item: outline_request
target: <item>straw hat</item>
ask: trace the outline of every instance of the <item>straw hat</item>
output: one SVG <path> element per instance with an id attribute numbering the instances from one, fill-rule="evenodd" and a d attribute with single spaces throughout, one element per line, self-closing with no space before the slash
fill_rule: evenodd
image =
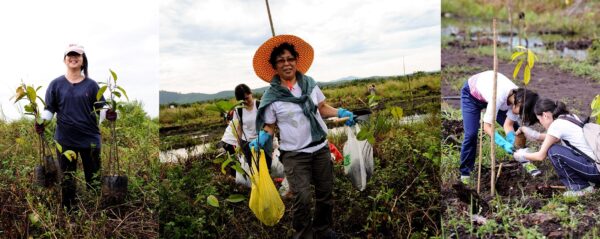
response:
<path id="1" fill-rule="evenodd" d="M 269 39 L 258 48 L 253 58 L 253 64 L 254 70 L 257 76 L 266 82 L 270 82 L 276 73 L 269 61 L 270 56 L 274 48 L 285 42 L 292 44 L 299 55 L 297 61 L 296 66 L 297 70 L 304 74 L 308 71 L 313 61 L 314 53 L 312 46 L 297 36 L 291 35 L 279 35 Z"/>

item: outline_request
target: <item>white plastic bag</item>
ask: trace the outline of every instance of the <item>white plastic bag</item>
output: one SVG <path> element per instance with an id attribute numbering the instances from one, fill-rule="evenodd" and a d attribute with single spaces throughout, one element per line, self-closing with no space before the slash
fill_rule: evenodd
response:
<path id="1" fill-rule="evenodd" d="M 366 187 L 367 182 L 373 174 L 374 163 L 373 162 L 373 148 L 366 140 L 362 141 L 357 140 L 356 135 L 360 130 L 357 124 L 354 131 L 351 127 L 345 126 L 348 138 L 348 139 L 343 148 L 344 162 L 344 172 L 350 179 L 353 185 L 361 191 L 363 191 Z"/>
<path id="2" fill-rule="evenodd" d="M 239 184 L 243 185 L 249 188 L 251 188 L 251 183 L 250 179 L 247 175 L 241 174 L 242 173 L 236 171 L 235 183 Z M 238 159 L 239 161 L 243 170 L 247 173 L 249 174 L 250 170 L 249 168 L 249 164 L 246 162 L 245 161 L 244 156 L 240 155 L 239 154 Z"/>
<path id="3" fill-rule="evenodd" d="M 270 170 L 270 173 L 271 177 L 278 178 L 285 178 L 284 167 L 283 165 L 279 159 L 280 153 L 278 149 L 273 150 L 272 159 Z"/>

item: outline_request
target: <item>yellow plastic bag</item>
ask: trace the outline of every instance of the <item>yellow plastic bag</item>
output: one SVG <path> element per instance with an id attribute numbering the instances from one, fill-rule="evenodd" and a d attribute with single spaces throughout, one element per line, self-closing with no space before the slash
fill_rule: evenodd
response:
<path id="1" fill-rule="evenodd" d="M 282 218 L 285 211 L 285 207 L 277 190 L 270 176 L 267 168 L 265 155 L 263 150 L 260 150 L 259 164 L 260 164 L 261 171 L 259 171 L 254 160 L 252 160 L 252 174 L 250 178 L 252 183 L 249 204 L 251 210 L 262 223 L 268 226 L 272 226 L 278 223 L 281 218 Z M 252 149 L 252 153 L 254 156 L 254 152 Z"/>

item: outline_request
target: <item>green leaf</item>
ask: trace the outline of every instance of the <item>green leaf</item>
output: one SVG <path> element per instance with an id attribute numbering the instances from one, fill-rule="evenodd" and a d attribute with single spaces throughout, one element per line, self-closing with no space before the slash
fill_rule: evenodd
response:
<path id="1" fill-rule="evenodd" d="M 393 117 L 397 120 L 401 119 L 403 116 L 403 109 L 400 107 L 392 107 L 390 111 Z"/>
<path id="2" fill-rule="evenodd" d="M 528 64 L 527 66 L 526 64 L 524 74 L 524 84 L 527 85 L 528 85 L 529 81 L 530 81 L 531 73 L 531 69 Z"/>
<path id="3" fill-rule="evenodd" d="M 219 202 L 217 198 L 213 195 L 211 195 L 207 197 L 207 203 L 211 206 L 215 207 L 219 207 Z"/>
<path id="4" fill-rule="evenodd" d="M 528 49 L 523 46 L 516 46 L 517 49 L 527 50 Z"/>
<path id="5" fill-rule="evenodd" d="M 27 95 L 30 101 L 30 103 L 35 103 L 36 97 L 37 96 L 36 92 L 34 88 L 30 86 L 27 86 Z"/>
<path id="6" fill-rule="evenodd" d="M 362 128 L 360 131 L 356 136 L 358 140 L 363 141 L 368 139 L 368 137 L 373 136 L 372 132 L 371 132 L 365 127 L 366 128 Z"/>
<path id="7" fill-rule="evenodd" d="M 65 155 L 65 156 L 68 160 L 72 162 L 75 159 L 77 159 L 77 155 L 74 151 L 70 150 L 68 150 L 64 152 L 63 155 Z"/>
<path id="8" fill-rule="evenodd" d="M 367 140 L 372 146 L 375 142 L 375 136 L 374 138 L 373 134 L 371 134 L 367 137 Z"/>
<path id="9" fill-rule="evenodd" d="M 40 219 L 38 214 L 36 213 L 30 213 L 28 216 L 28 217 L 30 221 L 33 225 L 37 225 L 39 223 Z"/>
<path id="10" fill-rule="evenodd" d="M 63 150 L 61 145 L 55 140 L 54 141 L 56 146 L 59 152 L 59 153 L 63 153 Z"/>
<path id="11" fill-rule="evenodd" d="M 28 104 L 29 105 L 25 105 L 24 108 L 25 112 L 32 113 L 34 112 L 34 110 L 32 106 Z"/>
<path id="12" fill-rule="evenodd" d="M 128 102 L 129 100 L 129 99 L 126 93 L 126 92 L 122 87 L 118 86 L 117 87 L 122 93 L 126 98 Z"/>
<path id="13" fill-rule="evenodd" d="M 239 194 L 233 194 L 229 196 L 226 200 L 227 201 L 234 203 L 240 202 L 245 200 L 247 198 L 243 195 Z"/>
<path id="14" fill-rule="evenodd" d="M 241 166 L 241 164 L 237 161 L 236 160 L 235 165 L 231 166 L 231 167 L 239 173 L 245 175 L 246 173 Z"/>
<path id="15" fill-rule="evenodd" d="M 117 79 L 117 74 L 111 69 L 109 69 L 110 72 L 115 83 L 116 83 Z"/>
<path id="16" fill-rule="evenodd" d="M 523 64 L 523 60 L 521 59 L 517 64 L 515 67 L 513 74 L 513 79 L 516 79 L 522 65 Z"/>
<path id="17" fill-rule="evenodd" d="M 526 52 L 519 51 L 514 53 L 511 55 L 511 61 L 512 61 L 524 54 Z"/>
<path id="18" fill-rule="evenodd" d="M 119 98 L 121 97 L 121 93 L 117 91 L 116 91 L 112 92 L 112 93 Z"/>
<path id="19" fill-rule="evenodd" d="M 535 59 L 534 54 L 532 50 L 528 49 L 528 51 L 527 60 L 529 68 L 532 69 L 534 65 Z"/>
<path id="20" fill-rule="evenodd" d="M 107 86 L 105 85 L 101 87 L 98 91 L 96 96 L 96 100 L 99 101 L 101 101 L 99 100 L 103 97 L 102 96 L 106 90 L 107 88 Z"/>
<path id="21" fill-rule="evenodd" d="M 231 157 L 228 158 L 228 159 L 224 161 L 221 165 L 221 172 L 224 174 L 226 174 L 225 168 L 233 161 Z"/>
<path id="22" fill-rule="evenodd" d="M 225 113 L 223 112 L 228 112 L 235 108 L 235 104 L 232 103 L 228 101 L 220 101 L 216 103 L 215 104 L 220 111 L 220 112 Z"/>
<path id="23" fill-rule="evenodd" d="M 37 92 L 40 88 L 41 90 L 42 86 L 38 86 L 35 90 Z"/>
<path id="24" fill-rule="evenodd" d="M 591 109 L 596 109 L 600 108 L 600 95 L 597 95 L 594 99 L 591 104 Z"/>

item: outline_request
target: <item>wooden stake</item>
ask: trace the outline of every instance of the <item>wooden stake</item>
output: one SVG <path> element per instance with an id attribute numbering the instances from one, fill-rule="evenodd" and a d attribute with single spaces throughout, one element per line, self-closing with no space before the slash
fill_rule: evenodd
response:
<path id="1" fill-rule="evenodd" d="M 272 33 L 273 38 L 275 35 L 274 28 L 271 16 L 268 0 L 265 0 L 267 8 L 269 19 L 270 24 Z"/>
<path id="2" fill-rule="evenodd" d="M 491 140 L 490 144 L 491 148 L 490 152 L 491 156 L 491 188 L 490 193 L 492 197 L 495 195 L 495 136 L 495 122 L 497 113 L 496 111 L 497 83 L 497 60 L 496 43 L 497 39 L 496 30 L 496 20 L 494 17 L 492 26 L 493 32 L 493 69 L 494 73 L 493 82 L 492 108 L 492 121 L 491 125 L 492 129 Z"/>
<path id="3" fill-rule="evenodd" d="M 503 164 L 504 163 L 500 163 L 499 166 L 497 174 L 496 173 L 496 178 L 500 178 L 498 177 L 500 176 Z"/>
<path id="4" fill-rule="evenodd" d="M 481 174 L 482 160 L 482 154 L 483 136 L 483 128 L 484 124 L 483 122 L 483 118 L 481 115 L 481 111 L 480 114 L 480 123 L 479 142 L 479 156 L 478 169 L 477 188 L 477 192 L 479 195 L 480 191 Z"/>
<path id="5" fill-rule="evenodd" d="M 512 1 L 510 0 L 508 0 L 507 9 L 508 14 L 509 30 L 509 51 L 512 52 L 513 46 L 513 35 L 512 14 Z"/>

